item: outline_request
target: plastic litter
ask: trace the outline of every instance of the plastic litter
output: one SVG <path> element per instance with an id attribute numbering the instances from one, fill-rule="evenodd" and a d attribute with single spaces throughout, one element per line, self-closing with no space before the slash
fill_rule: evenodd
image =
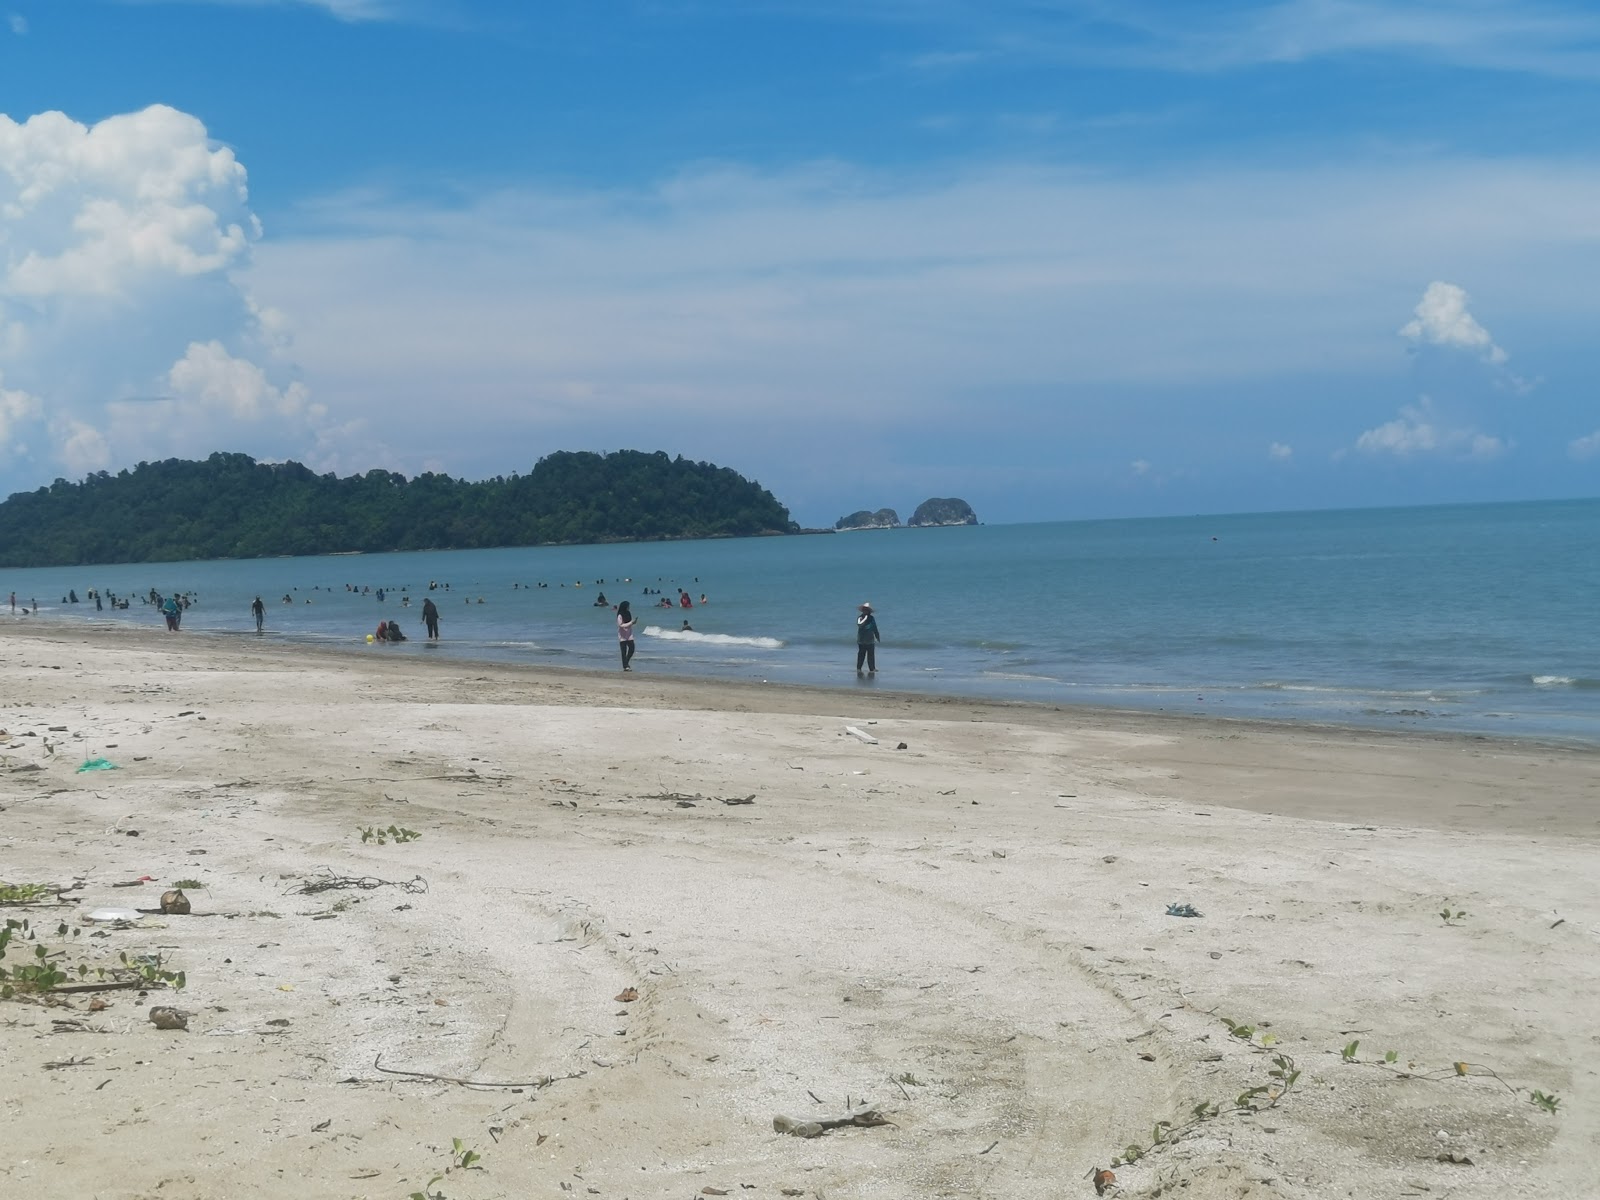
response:
<path id="1" fill-rule="evenodd" d="M 1166 915 L 1191 918 L 1198 918 L 1204 915 L 1190 904 L 1174 904 L 1167 904 Z"/>
<path id="2" fill-rule="evenodd" d="M 135 909 L 127 908 L 100 908 L 92 911 L 85 915 L 83 919 L 90 922 L 102 922 L 135 921 L 139 920 L 140 915 Z"/>
<path id="3" fill-rule="evenodd" d="M 77 773 L 120 769 L 118 765 L 104 758 L 88 759 L 77 769 Z"/>

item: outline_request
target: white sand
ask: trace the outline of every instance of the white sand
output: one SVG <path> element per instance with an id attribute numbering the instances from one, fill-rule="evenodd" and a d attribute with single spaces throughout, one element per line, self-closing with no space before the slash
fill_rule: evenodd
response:
<path id="1" fill-rule="evenodd" d="M 277 649 L 234 640 L 9 626 L 0 687 L 0 880 L 83 883 L 68 906 L 0 910 L 48 929 L 101 905 L 151 906 L 173 880 L 202 879 L 190 917 L 152 917 L 71 948 L 70 962 L 158 952 L 188 975 L 183 992 L 76 994 L 57 1003 L 0 1001 L 0 1195 L 74 1198 L 405 1197 L 447 1165 L 453 1136 L 484 1157 L 433 1186 L 449 1198 L 741 1195 L 897 1198 L 1094 1196 L 1087 1174 L 1206 1100 L 1228 1105 L 1287 1051 L 1304 1073 L 1274 1109 L 1212 1118 L 1115 1174 L 1124 1197 L 1582 1197 L 1600 1194 L 1600 898 L 1600 754 L 1479 739 L 1423 738 L 750 686 L 607 677 Z M 895 1123 L 802 1140 L 773 1133 L 772 1115 L 831 1116 L 865 1096 Z M 541 1088 L 476 1090 L 379 1072 L 384 1067 L 512 1084 L 577 1073 Z M 295 894 L 322 871 L 429 885 Z M 192 1011 L 189 1033 L 158 1031 L 145 1015 L 158 1002 Z M 361 844 L 357 827 L 395 824 L 423 833 L 407 844 Z M 1229 1037 L 1221 1016 L 1258 1027 L 1253 1044 Z M 76 765 L 102 753 L 119 771 L 76 774 Z M 1561 1097 L 1556 1116 L 1529 1102 L 1531 1088 Z M 1202 918 L 1166 916 L 1169 901 L 1194 904 Z"/>

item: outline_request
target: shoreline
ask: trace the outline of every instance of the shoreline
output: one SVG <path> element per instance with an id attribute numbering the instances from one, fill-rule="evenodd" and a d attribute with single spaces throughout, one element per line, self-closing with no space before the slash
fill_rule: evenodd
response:
<path id="1" fill-rule="evenodd" d="M 454 1200 L 568 1193 L 620 1197 L 712 1193 L 895 1200 L 948 1196 L 1048 1200 L 1139 1144 L 1143 1157 L 1114 1167 L 1125 1200 L 1181 1193 L 1193 1200 L 1318 1200 L 1422 1191 L 1468 1200 L 1586 1193 L 1600 1136 L 1600 1080 L 1586 1054 L 1599 975 L 1600 903 L 1586 884 L 1600 866 L 1600 789 L 1594 751 L 1430 734 L 1392 734 L 1030 705 L 386 657 L 204 637 L 36 626 L 11 639 L 0 661 L 0 832 L 6 883 L 51 882 L 70 889 L 54 907 L 0 908 L 47 931 L 103 906 L 152 910 L 163 889 L 190 878 L 193 913 L 90 928 L 64 948 L 68 967 L 158 953 L 188 986 L 0 1002 L 0 1110 L 13 1146 L 0 1178 L 17 1195 L 108 1200 L 278 1200 L 289 1178 L 298 1196 L 387 1200 L 425 1188 L 460 1138 L 484 1160 L 439 1185 Z M 829 1117 L 868 1098 L 894 1123 L 803 1140 L 774 1132 L 773 1116 Z M 1255 1113 L 1229 1107 L 1286 1052 L 1302 1076 Z M 156 1029 L 146 1015 L 158 1003 L 190 1012 L 188 1033 Z M 360 834 L 392 825 L 421 836 L 382 844 Z M 119 769 L 78 773 L 80 763 L 103 755 Z M 1227 1110 L 1185 1126 L 1201 1100 Z M 1152 1144 L 1157 1120 L 1186 1129 Z"/>
<path id="2" fill-rule="evenodd" d="M 1210 725 L 1265 734 L 1343 736 L 1430 743 L 1488 745 L 1592 754 L 1600 762 L 1600 739 L 1567 738 L 1560 735 L 1373 725 L 1307 718 L 1189 712 L 1098 703 L 976 696 L 961 693 L 898 689 L 876 683 L 855 686 L 724 678 L 706 674 L 674 674 L 666 670 L 640 669 L 624 682 L 619 672 L 593 667 L 469 657 L 442 650 L 437 661 L 413 657 L 366 660 L 361 655 L 387 652 L 351 639 L 350 645 L 279 635 L 258 639 L 251 630 L 190 629 L 174 636 L 161 628 L 88 620 L 78 626 L 56 615 L 0 625 L 0 638 L 9 633 L 45 639 L 78 636 L 85 640 L 104 638 L 111 644 L 136 644 L 148 650 L 163 645 L 181 651 L 185 643 L 202 643 L 208 648 L 260 655 L 311 656 L 335 662 L 383 661 L 424 671 L 459 670 L 488 671 L 536 679 L 542 675 L 594 682 L 598 687 L 678 687 L 694 695 L 702 689 L 727 689 L 755 696 L 786 694 L 867 701 L 877 698 L 897 702 L 961 707 L 1008 714 L 1054 714 L 1102 724 L 1143 724 L 1175 730 Z M 795 706 L 783 705 L 772 711 L 799 711 Z M 413 645 L 428 645 L 420 639 L 409 639 Z"/>

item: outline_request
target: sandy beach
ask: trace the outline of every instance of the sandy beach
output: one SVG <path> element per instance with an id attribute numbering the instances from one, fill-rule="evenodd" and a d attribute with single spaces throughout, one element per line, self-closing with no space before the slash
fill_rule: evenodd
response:
<path id="1" fill-rule="evenodd" d="M 0 1192 L 58 1198 L 507 1197 L 1060 1197 L 1106 1195 L 1189 1198 L 1590 1196 L 1600 1160 L 1600 752 L 1511 741 L 1388 734 L 652 678 L 642 657 L 634 674 L 590 675 L 270 647 L 239 638 L 90 631 L 12 621 L 0 668 L 0 881 L 55 884 L 61 899 L 0 909 L 90 969 L 153 954 L 186 977 L 182 991 L 121 989 L 0 1001 Z M 156 909 L 162 891 L 187 878 L 193 912 L 93 926 L 96 908 Z M 865 1102 L 885 1119 L 798 1138 L 774 1130 L 774 1116 L 836 1120 Z M 147 1017 L 154 1004 L 188 1012 L 188 1031 L 158 1029 Z M 390 825 L 421 837 L 362 841 Z"/>

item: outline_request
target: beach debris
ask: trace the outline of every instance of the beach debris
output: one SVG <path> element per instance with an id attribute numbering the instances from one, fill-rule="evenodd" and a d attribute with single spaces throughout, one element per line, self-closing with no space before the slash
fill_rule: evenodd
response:
<path id="1" fill-rule="evenodd" d="M 1203 914 L 1188 903 L 1181 904 L 1169 903 L 1166 908 L 1166 915 L 1187 918 L 1201 918 Z"/>
<path id="2" fill-rule="evenodd" d="M 159 1029 L 173 1031 L 187 1031 L 190 1013 L 168 1006 L 158 1006 L 151 1007 L 148 1016 L 149 1021 Z"/>
<path id="3" fill-rule="evenodd" d="M 67 1059 L 43 1063 L 43 1070 L 59 1070 L 84 1065 L 92 1064 L 94 1060 L 92 1057 L 84 1057 L 72 1056 Z"/>
<path id="4" fill-rule="evenodd" d="M 191 913 L 191 903 L 181 888 L 163 892 L 159 904 L 161 913 L 169 915 L 187 915 Z"/>
<path id="5" fill-rule="evenodd" d="M 374 1069 L 386 1074 L 401 1077 L 408 1080 L 451 1083 L 461 1086 L 473 1088 L 522 1090 L 548 1087 L 555 1082 L 583 1077 L 587 1072 L 578 1071 L 558 1076 L 543 1076 L 531 1081 L 513 1082 L 499 1082 L 468 1079 L 433 1073 L 382 1067 L 380 1054 L 375 1058 Z"/>
<path id="6" fill-rule="evenodd" d="M 901 742 L 896 745 L 895 750 L 904 750 L 908 749 L 908 744 L 904 742 Z"/>
<path id="7" fill-rule="evenodd" d="M 857 738 L 866 744 L 877 745 L 879 740 L 865 731 L 853 725 L 848 725 L 844 727 L 846 733 Z"/>
<path id="8" fill-rule="evenodd" d="M 637 989 L 631 986 L 624 989 L 614 998 L 616 1002 L 625 1003 L 630 1003 L 639 1000 L 639 993 Z"/>
<path id="9" fill-rule="evenodd" d="M 642 799 L 671 801 L 681 808 L 692 808 L 703 802 L 717 801 L 730 806 L 754 804 L 756 799 L 755 792 L 745 796 L 715 797 L 699 793 L 689 794 L 678 792 L 662 792 L 638 797 Z"/>
<path id="10" fill-rule="evenodd" d="M 105 923 L 133 922 L 138 920 L 140 916 L 137 910 L 129 908 L 100 908 L 85 914 L 82 919 L 88 922 Z"/>
<path id="11" fill-rule="evenodd" d="M 1115 1183 L 1116 1177 L 1115 1172 L 1104 1168 L 1095 1170 L 1092 1174 L 1092 1180 L 1097 1196 L 1104 1196 L 1108 1189 L 1112 1188 Z"/>
<path id="12" fill-rule="evenodd" d="M 87 760 L 77 768 L 77 773 L 112 770 L 120 769 L 118 765 L 104 758 L 95 758 Z"/>
<path id="13" fill-rule="evenodd" d="M 821 1136 L 830 1130 L 849 1126 L 864 1127 L 875 1127 L 892 1123 L 877 1110 L 874 1101 L 863 1100 L 849 1107 L 840 1117 L 810 1120 L 777 1115 L 773 1119 L 773 1127 L 776 1132 L 802 1138 L 813 1138 Z"/>
<path id="14" fill-rule="evenodd" d="M 342 876 L 334 874 L 331 869 L 325 868 L 321 874 L 300 880 L 298 886 L 289 889 L 288 894 L 312 895 L 331 890 L 355 888 L 362 890 L 374 890 L 380 887 L 393 886 L 412 894 L 422 894 L 428 891 L 427 881 L 419 874 L 408 881 L 391 881 L 372 876 Z"/>

